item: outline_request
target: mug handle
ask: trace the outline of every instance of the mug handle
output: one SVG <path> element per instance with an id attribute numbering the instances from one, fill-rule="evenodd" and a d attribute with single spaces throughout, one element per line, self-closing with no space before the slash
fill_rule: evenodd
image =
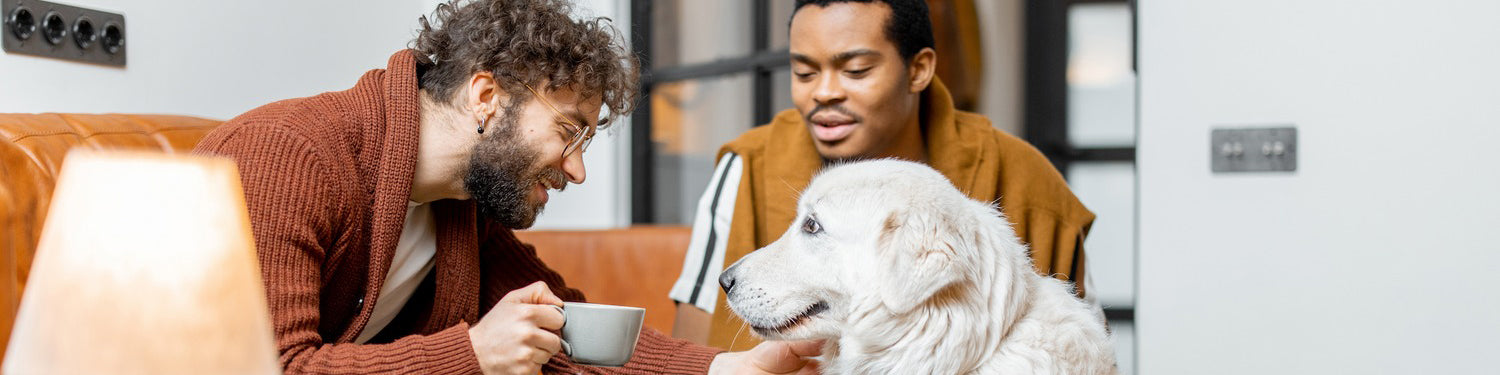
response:
<path id="1" fill-rule="evenodd" d="M 562 346 L 562 350 L 564 354 L 570 357 L 572 356 L 572 352 L 570 344 L 564 340 L 560 340 Z M 567 316 L 563 307 L 559 306 L 553 305 L 554 309 L 555 307 L 559 313 L 563 314 L 564 318 L 564 328 L 566 325 L 566 320 Z M 560 334 L 561 330 L 560 328 L 559 332 Z M 560 339 L 562 337 L 559 335 Z"/>

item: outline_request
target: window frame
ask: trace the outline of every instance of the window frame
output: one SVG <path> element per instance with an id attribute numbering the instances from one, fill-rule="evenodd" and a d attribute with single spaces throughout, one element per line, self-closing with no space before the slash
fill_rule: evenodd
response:
<path id="1" fill-rule="evenodd" d="M 653 193 L 655 182 L 652 167 L 655 156 L 652 141 L 652 119 L 649 95 L 656 86 L 666 83 L 698 79 L 729 76 L 749 72 L 752 76 L 752 112 L 755 125 L 768 123 L 774 115 L 772 81 L 775 71 L 790 69 L 790 54 L 787 48 L 771 49 L 770 44 L 771 0 L 751 0 L 752 44 L 750 54 L 718 59 L 714 61 L 669 67 L 657 68 L 652 65 L 653 10 L 654 0 L 631 0 L 632 50 L 639 57 L 642 76 L 640 97 L 645 98 L 632 114 L 631 125 L 631 215 L 633 224 L 658 224 Z"/>
<path id="2" fill-rule="evenodd" d="M 1136 145 L 1139 135 L 1139 103 L 1137 99 L 1134 123 L 1137 128 L 1137 140 L 1127 147 L 1079 147 L 1072 144 L 1069 137 L 1068 116 L 1069 88 L 1066 74 L 1069 67 L 1069 8 L 1079 4 L 1124 3 L 1131 11 L 1131 70 L 1139 73 L 1139 49 L 1137 0 L 1066 0 L 1062 1 L 1025 1 L 1024 52 L 1024 93 L 1023 138 L 1041 151 L 1064 177 L 1074 162 L 1136 162 Z M 1111 306 L 1102 309 L 1109 324 L 1135 324 L 1135 301 L 1129 307 Z M 1138 235 L 1135 243 L 1130 244 L 1136 262 L 1132 274 L 1139 279 Z M 1139 179 L 1137 174 L 1135 207 L 1139 210 Z M 1139 84 L 1136 89 L 1139 98 Z M 1138 228 L 1131 229 L 1138 234 Z"/>

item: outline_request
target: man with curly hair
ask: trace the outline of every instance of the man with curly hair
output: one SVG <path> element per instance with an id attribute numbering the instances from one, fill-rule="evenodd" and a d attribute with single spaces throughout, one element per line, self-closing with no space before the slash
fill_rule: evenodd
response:
<path id="1" fill-rule="evenodd" d="M 598 129 L 608 126 L 609 117 L 629 112 L 636 99 L 637 65 L 605 19 L 573 20 L 565 0 L 478 0 L 441 4 L 430 23 L 426 16 L 412 49 L 395 52 L 385 69 L 370 70 L 351 89 L 271 103 L 229 120 L 206 137 L 194 152 L 234 158 L 241 174 L 282 365 L 288 373 L 451 373 L 534 374 L 539 371 L 638 374 L 731 371 L 741 373 L 790 373 L 813 370 L 803 357 L 815 354 L 817 343 L 769 344 L 744 353 L 726 353 L 676 340 L 650 330 L 643 332 L 631 362 L 621 368 L 603 369 L 573 365 L 559 350 L 562 315 L 555 307 L 584 297 L 538 260 L 532 247 L 518 241 L 511 230 L 529 227 L 548 199 L 548 191 L 585 181 L 582 154 Z"/>

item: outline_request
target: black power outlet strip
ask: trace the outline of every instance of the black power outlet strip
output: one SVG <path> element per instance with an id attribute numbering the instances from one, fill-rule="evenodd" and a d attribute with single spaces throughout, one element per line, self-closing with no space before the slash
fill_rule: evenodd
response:
<path id="1" fill-rule="evenodd" d="M 47 57 L 113 66 L 125 66 L 127 58 L 125 17 L 120 14 L 37 0 L 0 0 L 0 15 L 4 21 L 0 37 L 5 52 Z"/>

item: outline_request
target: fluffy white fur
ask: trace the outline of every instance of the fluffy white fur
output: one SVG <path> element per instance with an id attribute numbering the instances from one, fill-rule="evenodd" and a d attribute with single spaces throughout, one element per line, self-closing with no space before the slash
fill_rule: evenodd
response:
<path id="1" fill-rule="evenodd" d="M 729 306 L 760 336 L 774 340 L 828 339 L 822 360 L 825 374 L 1111 374 L 1118 372 L 1108 334 L 1097 308 L 1074 297 L 1071 284 L 1035 273 L 1026 248 L 994 205 L 968 199 L 937 172 L 922 164 L 892 160 L 878 160 L 839 165 L 820 174 L 800 196 L 796 221 L 778 241 L 747 256 L 725 271 L 720 281 L 728 293 Z"/>

